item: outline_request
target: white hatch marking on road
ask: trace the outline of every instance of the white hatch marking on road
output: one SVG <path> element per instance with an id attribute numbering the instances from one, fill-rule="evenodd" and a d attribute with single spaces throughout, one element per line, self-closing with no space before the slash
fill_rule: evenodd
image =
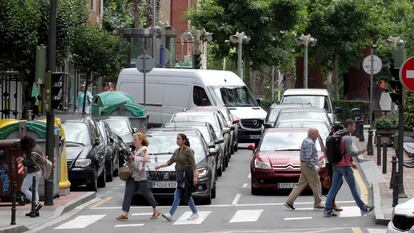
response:
<path id="1" fill-rule="evenodd" d="M 311 217 L 292 217 L 290 218 L 284 218 L 285 221 L 300 220 L 309 220 L 313 218 Z"/>
<path id="2" fill-rule="evenodd" d="M 261 215 L 263 211 L 263 209 L 258 209 L 254 210 L 240 210 L 236 211 L 236 212 L 230 220 L 229 223 L 246 222 L 256 222 L 259 218 Z"/>
<path id="3" fill-rule="evenodd" d="M 56 229 L 81 229 L 85 228 L 90 225 L 98 221 L 104 217 L 106 216 L 104 215 L 80 215 L 72 220 L 61 225 L 55 228 Z"/>
<path id="4" fill-rule="evenodd" d="M 298 211 L 303 210 L 314 210 L 314 208 L 312 207 L 308 207 L 310 208 L 295 208 L 295 210 L 300 210 Z"/>
<path id="5" fill-rule="evenodd" d="M 192 213 L 191 211 L 186 211 L 172 224 L 175 225 L 183 225 L 196 224 L 200 224 L 208 217 L 211 212 L 212 211 L 198 211 L 199 215 L 199 218 L 192 220 L 188 220 Z"/>
<path id="6" fill-rule="evenodd" d="M 251 177 L 251 173 L 249 173 L 248 176 L 249 180 Z"/>
<path id="7" fill-rule="evenodd" d="M 350 206 L 352 207 L 340 207 L 343 208 L 343 211 L 339 212 L 339 217 L 357 217 L 361 216 L 361 212 L 359 208 L 360 207 L 354 206 Z"/>
<path id="8" fill-rule="evenodd" d="M 232 205 L 237 205 L 239 200 L 240 200 L 241 196 L 241 194 L 239 193 L 237 194 L 236 195 L 232 202 Z"/>
<path id="9" fill-rule="evenodd" d="M 137 227 L 144 226 L 144 224 L 121 224 L 113 226 L 117 228 L 126 227 Z"/>
<path id="10" fill-rule="evenodd" d="M 247 188 L 248 184 L 249 183 L 244 183 L 242 186 L 242 188 Z"/>
<path id="11" fill-rule="evenodd" d="M 132 216 L 146 216 L 154 214 L 151 212 L 146 212 L 148 213 L 133 213 Z"/>
<path id="12" fill-rule="evenodd" d="M 371 233 L 386 233 L 387 231 L 387 229 L 379 229 L 367 228 L 368 232 Z"/>

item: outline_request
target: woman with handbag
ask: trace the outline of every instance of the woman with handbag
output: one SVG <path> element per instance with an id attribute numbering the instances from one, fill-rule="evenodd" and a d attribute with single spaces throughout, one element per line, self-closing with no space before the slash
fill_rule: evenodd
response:
<path id="1" fill-rule="evenodd" d="M 152 220 L 156 219 L 160 216 L 160 212 L 157 208 L 157 203 L 153 195 L 150 191 L 147 186 L 147 182 L 146 171 L 145 165 L 148 160 L 148 149 L 147 147 L 149 143 L 148 140 L 142 132 L 133 134 L 133 142 L 136 148 L 134 152 L 129 157 L 129 163 L 131 170 L 131 175 L 126 181 L 125 192 L 123 201 L 122 208 L 123 213 L 115 219 L 122 221 L 128 220 L 128 214 L 130 209 L 131 203 L 135 190 L 139 190 L 153 208 L 153 213 L 151 217 Z"/>
<path id="2" fill-rule="evenodd" d="M 177 183 L 177 187 L 174 193 L 174 198 L 173 203 L 168 213 L 163 213 L 162 216 L 169 221 L 173 221 L 172 217 L 179 205 L 185 189 L 184 185 L 185 179 L 192 179 L 193 186 L 198 183 L 198 171 L 197 171 L 194 157 L 194 153 L 190 146 L 189 140 L 185 134 L 181 133 L 177 135 L 176 142 L 179 147 L 175 151 L 171 158 L 165 163 L 157 165 L 155 168 L 156 169 L 169 166 L 175 162 L 176 177 Z M 188 196 L 186 201 L 192 211 L 192 215 L 187 220 L 191 220 L 198 219 L 199 215 L 193 199 L 190 192 Z M 189 169 L 192 171 L 192 177 L 184 177 L 189 173 L 184 171 Z"/>

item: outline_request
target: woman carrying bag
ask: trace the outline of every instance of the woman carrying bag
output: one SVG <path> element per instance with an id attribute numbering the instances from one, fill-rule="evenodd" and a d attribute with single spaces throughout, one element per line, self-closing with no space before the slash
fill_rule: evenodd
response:
<path id="1" fill-rule="evenodd" d="M 185 200 L 191 209 L 193 214 L 187 220 L 192 220 L 197 219 L 199 215 L 193 199 L 190 192 L 189 195 L 183 195 L 185 190 L 188 189 L 188 184 L 187 186 L 186 180 L 191 179 L 194 186 L 198 183 L 198 172 L 196 168 L 194 157 L 194 153 L 190 146 L 187 136 L 181 133 L 177 135 L 176 142 L 179 147 L 175 151 L 171 158 L 165 163 L 157 165 L 155 168 L 156 169 L 169 166 L 175 162 L 176 177 L 177 183 L 177 187 L 174 193 L 174 200 L 169 212 L 167 213 L 163 213 L 162 216 L 169 221 L 173 221 L 172 217 L 178 207 L 180 203 L 181 198 L 184 196 L 187 200 Z M 192 170 L 192 177 L 188 177 L 191 173 L 191 172 L 184 172 L 187 170 Z"/>
<path id="2" fill-rule="evenodd" d="M 153 213 L 150 219 L 156 219 L 160 216 L 160 212 L 157 208 L 157 203 L 154 198 L 153 194 L 150 191 L 147 186 L 147 182 L 146 171 L 145 165 L 148 160 L 148 149 L 147 147 L 149 143 L 147 139 L 143 133 L 135 133 L 133 136 L 133 142 L 136 148 L 133 154 L 131 153 L 129 157 L 129 161 L 131 168 L 132 172 L 130 177 L 126 180 L 125 192 L 123 201 L 122 208 L 123 213 L 115 219 L 122 221 L 128 220 L 128 214 L 130 209 L 131 203 L 135 190 L 139 190 L 153 208 Z"/>

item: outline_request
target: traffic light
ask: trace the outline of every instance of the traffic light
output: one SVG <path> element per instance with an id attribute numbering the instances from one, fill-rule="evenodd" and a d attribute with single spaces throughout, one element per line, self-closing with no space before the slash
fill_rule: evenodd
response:
<path id="1" fill-rule="evenodd" d="M 64 73 L 60 72 L 53 72 L 51 76 L 51 96 L 52 94 L 51 103 L 52 109 L 58 109 L 63 107 L 63 89 L 64 77 Z"/>
<path id="2" fill-rule="evenodd" d="M 194 69 L 200 69 L 202 66 L 201 55 L 200 53 L 196 53 L 192 56 L 194 57 L 193 59 Z"/>
<path id="3" fill-rule="evenodd" d="M 392 100 L 396 105 L 401 105 L 402 103 L 402 85 L 399 78 L 399 69 L 390 69 L 392 77 L 392 81 L 391 79 L 389 82 L 392 92 L 389 93 Z"/>

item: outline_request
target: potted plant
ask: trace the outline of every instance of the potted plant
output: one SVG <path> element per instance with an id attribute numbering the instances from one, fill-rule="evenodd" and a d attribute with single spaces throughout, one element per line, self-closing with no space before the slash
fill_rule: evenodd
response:
<path id="1" fill-rule="evenodd" d="M 375 119 L 373 123 L 373 128 L 375 128 L 376 129 L 375 134 L 377 139 L 378 136 L 381 137 L 381 143 L 388 143 L 390 146 L 392 143 L 391 137 L 396 133 L 397 133 L 398 127 L 398 119 L 397 115 L 386 115 Z"/>

